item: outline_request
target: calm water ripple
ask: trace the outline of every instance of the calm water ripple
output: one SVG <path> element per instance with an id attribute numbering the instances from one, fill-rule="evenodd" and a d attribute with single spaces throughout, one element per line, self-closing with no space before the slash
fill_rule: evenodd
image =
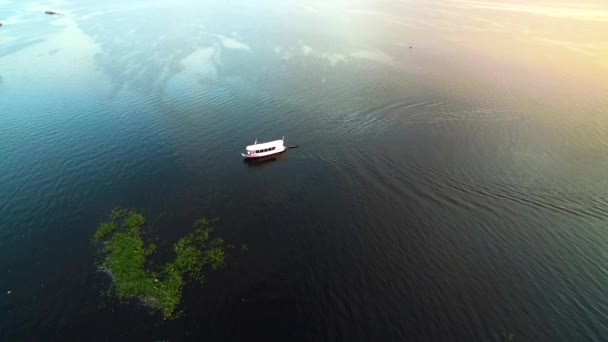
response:
<path id="1" fill-rule="evenodd" d="M 514 333 L 514 341 L 603 341 L 608 335 L 608 253 L 608 98 L 608 54 L 602 33 L 608 30 L 605 3 L 588 0 L 576 7 L 563 1 L 513 5 L 494 1 L 408 2 L 274 1 L 220 3 L 63 0 L 52 4 L 62 15 L 45 17 L 46 6 L 32 1 L 0 0 L 0 165 L 0 340 L 195 340 L 502 341 L 505 334 Z M 170 322 L 134 301 L 122 302 L 105 295 L 111 279 L 95 267 L 99 261 L 89 240 L 99 222 L 117 205 L 142 210 L 150 222 L 144 233 L 156 238 L 161 250 L 189 231 L 192 220 L 203 215 L 221 218 L 218 229 L 226 241 L 248 245 L 248 252 L 234 255 L 223 270 L 184 291 L 183 317 Z M 246 144 L 283 137 L 300 147 L 263 162 L 244 164 L 238 154 Z"/>

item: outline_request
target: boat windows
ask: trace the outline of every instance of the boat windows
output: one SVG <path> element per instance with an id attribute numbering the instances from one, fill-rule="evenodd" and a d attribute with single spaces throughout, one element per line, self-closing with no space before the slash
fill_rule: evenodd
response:
<path id="1" fill-rule="evenodd" d="M 270 148 L 262 149 L 260 150 L 250 151 L 250 153 L 262 153 L 275 150 L 276 148 L 277 147 L 272 147 Z"/>

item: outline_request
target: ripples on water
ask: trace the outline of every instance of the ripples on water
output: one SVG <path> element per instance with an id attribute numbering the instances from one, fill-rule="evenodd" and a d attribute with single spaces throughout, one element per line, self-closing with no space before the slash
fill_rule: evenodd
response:
<path id="1" fill-rule="evenodd" d="M 517 341 L 601 340 L 607 333 L 607 219 L 608 129 L 602 46 L 591 33 L 588 44 L 576 43 L 580 35 L 573 31 L 563 38 L 569 52 L 551 59 L 543 28 L 583 25 L 590 32 L 605 24 L 601 19 L 564 18 L 542 6 L 512 6 L 463 1 L 439 5 L 428 3 L 271 3 L 199 4 L 95 3 L 56 2 L 61 17 L 41 16 L 38 4 L 3 2 L 9 13 L 0 32 L 0 257 L 2 287 L 0 339 L 167 339 L 430 340 L 498 340 L 504 332 L 514 332 Z M 234 257 L 225 270 L 201 286 L 190 286 L 185 293 L 184 318 L 168 323 L 136 304 L 117 303 L 102 294 L 109 279 L 95 270 L 95 253 L 88 240 L 97 224 L 113 206 L 134 207 L 146 212 L 161 247 L 187 232 L 193 217 L 217 214 L 225 240 L 249 245 L 247 255 Z M 301 146 L 265 163 L 243 163 L 238 152 L 252 141 L 282 137 Z M 599 67 L 589 72 L 577 52 Z"/>

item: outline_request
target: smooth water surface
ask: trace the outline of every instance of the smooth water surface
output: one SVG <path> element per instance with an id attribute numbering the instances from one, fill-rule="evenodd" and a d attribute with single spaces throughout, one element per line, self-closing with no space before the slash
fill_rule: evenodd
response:
<path id="1" fill-rule="evenodd" d="M 155 340 L 460 341 L 500 341 L 511 332 L 515 341 L 605 341 L 608 337 L 608 125 L 608 7 L 604 1 L 440 1 L 277 1 L 0 1 L 0 135 L 0 340 Z M 100 261 L 89 237 L 114 206 L 139 209 L 148 219 L 147 236 L 168 249 L 200 216 L 219 217 L 218 232 L 226 241 L 249 246 L 247 253 L 234 252 L 223 270 L 185 289 L 182 317 L 171 322 L 135 302 L 124 303 L 105 295 L 111 279 L 96 268 Z M 246 144 L 283 137 L 300 147 L 266 163 L 244 164 L 239 154 Z M 58 16 L 43 15 L 46 9 L 56 9 Z"/>

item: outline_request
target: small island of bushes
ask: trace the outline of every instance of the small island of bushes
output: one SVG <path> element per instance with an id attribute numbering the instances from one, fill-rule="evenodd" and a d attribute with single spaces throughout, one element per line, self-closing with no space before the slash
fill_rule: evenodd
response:
<path id="1" fill-rule="evenodd" d="M 108 221 L 100 224 L 93 237 L 93 243 L 99 246 L 99 253 L 105 257 L 100 267 L 112 276 L 112 286 L 111 293 L 121 299 L 136 298 L 146 305 L 161 310 L 165 319 L 174 319 L 178 314 L 178 308 L 181 302 L 183 288 L 187 281 L 194 280 L 203 281 L 203 271 L 207 269 L 217 270 L 224 264 L 227 248 L 221 238 L 211 238 L 212 228 L 209 221 L 203 217 L 196 221 L 192 232 L 178 240 L 173 246 L 175 256 L 173 260 L 153 270 L 148 267 L 149 257 L 156 251 L 156 247 L 153 243 L 145 244 L 140 232 L 146 221 L 143 215 L 136 212 L 123 209 L 113 209 Z"/>

